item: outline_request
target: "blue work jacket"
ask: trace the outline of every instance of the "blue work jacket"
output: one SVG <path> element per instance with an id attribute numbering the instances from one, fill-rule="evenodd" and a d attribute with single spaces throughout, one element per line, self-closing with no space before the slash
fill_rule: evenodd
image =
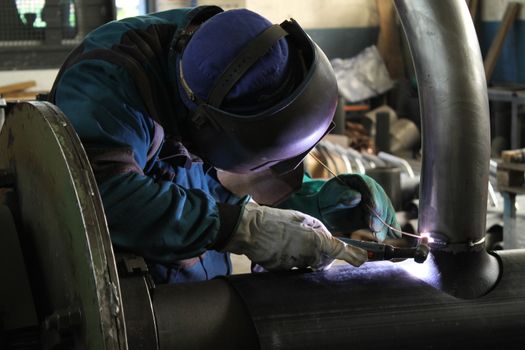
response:
<path id="1" fill-rule="evenodd" d="M 177 89 L 173 40 L 188 23 L 199 16 L 209 16 L 223 10 L 214 6 L 203 6 L 192 9 L 178 9 L 110 22 L 91 32 L 66 60 L 55 82 L 50 98 L 72 122 L 85 148 L 94 169 L 105 210 L 113 244 L 116 250 L 135 253 L 146 258 L 156 282 L 171 282 L 206 279 L 230 273 L 231 266 L 228 254 L 217 251 L 234 229 L 241 210 L 242 200 L 229 192 L 217 181 L 214 170 L 194 158 L 180 141 L 181 127 L 189 113 L 180 99 Z M 209 147 L 214 147 L 211 139 Z"/>

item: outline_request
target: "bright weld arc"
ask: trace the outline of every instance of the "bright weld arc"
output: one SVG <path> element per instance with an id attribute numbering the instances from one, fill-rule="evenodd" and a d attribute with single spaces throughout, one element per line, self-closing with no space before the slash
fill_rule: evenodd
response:
<path id="1" fill-rule="evenodd" d="M 382 224 L 387 227 L 391 230 L 395 232 L 397 232 L 403 235 L 414 237 L 419 239 L 424 238 L 420 235 L 418 235 L 407 232 L 397 229 L 386 223 L 374 209 L 368 205 L 367 206 L 371 211 L 377 219 L 379 219 Z M 335 178 L 339 181 L 346 186 L 349 186 L 342 180 L 341 180 L 339 176 L 334 172 L 318 158 L 312 153 L 310 153 L 310 156 L 318 163 L 324 168 Z M 426 237 L 428 237 L 429 241 L 429 243 L 431 238 L 428 234 Z"/>

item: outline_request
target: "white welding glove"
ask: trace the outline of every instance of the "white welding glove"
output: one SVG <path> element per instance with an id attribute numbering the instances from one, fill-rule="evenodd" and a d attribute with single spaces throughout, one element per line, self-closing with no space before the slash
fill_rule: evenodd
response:
<path id="1" fill-rule="evenodd" d="M 350 246 L 332 236 L 320 221 L 306 214 L 296 211 L 279 209 L 263 206 L 253 203 L 247 203 L 244 208 L 240 221 L 236 230 L 223 250 L 238 254 L 244 254 L 252 261 L 269 270 L 284 270 L 296 267 L 300 268 L 309 267 L 316 269 L 324 269 L 329 267 L 334 259 L 342 259 L 357 267 L 367 260 L 367 255 L 366 251 L 356 247 Z"/>

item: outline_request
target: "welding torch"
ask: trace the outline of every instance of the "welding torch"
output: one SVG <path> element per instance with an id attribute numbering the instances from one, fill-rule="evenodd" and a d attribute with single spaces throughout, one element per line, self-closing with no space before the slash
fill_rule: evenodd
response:
<path id="1" fill-rule="evenodd" d="M 429 250 L 427 238 L 421 238 L 416 246 L 407 248 L 395 247 L 391 245 L 382 243 L 352 239 L 344 237 L 337 237 L 338 239 L 350 245 L 363 249 L 367 251 L 369 261 L 391 260 L 398 259 L 408 259 L 412 258 L 416 263 L 423 263 L 428 256 Z"/>
<path id="2" fill-rule="evenodd" d="M 404 248 L 406 247 L 397 247 L 388 244 L 354 239 L 339 236 L 336 237 L 347 244 L 363 249 L 367 251 L 369 261 L 393 260 L 400 259 L 414 259 L 415 262 L 422 263 L 426 260 L 429 253 L 429 238 L 402 231 L 386 223 L 376 211 L 369 205 L 367 207 L 375 217 L 391 230 L 406 236 L 410 236 L 418 239 L 418 244 L 414 247 Z M 339 180 L 344 185 L 348 185 L 347 183 L 340 179 L 340 177 L 318 158 L 312 153 L 309 155 L 331 174 L 335 178 Z"/>

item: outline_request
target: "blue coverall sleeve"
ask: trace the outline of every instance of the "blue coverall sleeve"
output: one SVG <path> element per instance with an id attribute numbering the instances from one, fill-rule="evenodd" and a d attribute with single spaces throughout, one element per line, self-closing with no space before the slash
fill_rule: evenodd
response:
<path id="1" fill-rule="evenodd" d="M 193 169 L 188 175 L 193 180 L 189 188 L 170 182 L 158 181 L 139 173 L 127 173 L 113 176 L 98 183 L 104 205 L 113 243 L 117 246 L 140 254 L 153 261 L 167 263 L 199 255 L 216 242 L 221 225 L 219 204 L 208 191 L 206 176 L 201 167 Z M 102 60 L 83 60 L 64 72 L 57 87 L 55 101 L 73 124 L 86 148 L 101 148 L 118 149 L 124 147 L 130 148 L 133 152 L 134 160 L 140 169 L 144 169 L 153 132 L 153 122 L 141 110 L 140 99 L 133 87 L 133 82 L 124 69 Z"/>
<path id="2" fill-rule="evenodd" d="M 149 260 L 167 263 L 196 256 L 203 252 L 206 248 L 213 245 L 219 226 L 219 217 L 218 208 L 214 200 L 206 193 L 199 189 L 187 189 L 171 182 L 165 181 L 156 182 L 147 176 L 131 173 L 116 176 L 100 184 L 99 188 L 102 196 L 114 245 L 129 250 L 142 253 Z"/>

